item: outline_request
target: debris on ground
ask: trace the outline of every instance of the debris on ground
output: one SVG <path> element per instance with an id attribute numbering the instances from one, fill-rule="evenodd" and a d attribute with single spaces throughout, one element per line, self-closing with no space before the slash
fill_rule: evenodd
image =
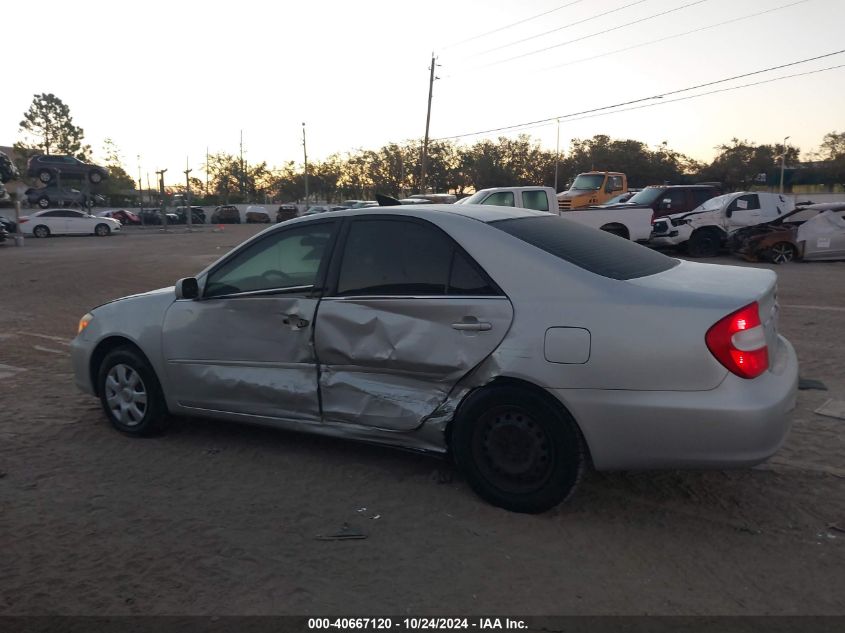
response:
<path id="1" fill-rule="evenodd" d="M 351 526 L 347 523 L 343 523 L 341 529 L 334 533 L 326 535 L 317 535 L 315 540 L 322 540 L 326 541 L 335 540 L 343 540 L 366 539 L 368 535 L 356 527 Z"/>
<path id="2" fill-rule="evenodd" d="M 818 390 L 827 391 L 827 387 L 822 381 L 814 379 L 804 378 L 799 377 L 798 388 L 800 390 Z"/>
<path id="3" fill-rule="evenodd" d="M 829 399 L 820 407 L 813 412 L 823 416 L 845 420 L 845 401 Z"/>

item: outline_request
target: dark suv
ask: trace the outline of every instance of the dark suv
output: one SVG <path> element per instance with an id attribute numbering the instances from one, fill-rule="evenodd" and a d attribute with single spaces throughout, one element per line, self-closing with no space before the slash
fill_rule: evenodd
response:
<path id="1" fill-rule="evenodd" d="M 60 174 L 62 178 L 68 176 L 76 178 L 87 178 L 92 184 L 97 184 L 108 177 L 108 171 L 100 166 L 85 163 L 72 156 L 66 155 L 36 155 L 29 159 L 27 165 L 27 176 L 36 177 L 43 183 L 50 183 Z"/>
<path id="2" fill-rule="evenodd" d="M 230 223 L 239 224 L 241 223 L 241 217 L 240 212 L 236 206 L 232 205 L 217 206 L 211 217 L 211 224 L 226 224 Z"/>
<path id="3" fill-rule="evenodd" d="M 691 211 L 710 199 L 722 194 L 721 188 L 714 184 L 702 184 L 698 185 L 680 185 L 648 186 L 625 202 L 603 208 L 651 208 L 653 212 L 653 219 L 672 214 Z"/>
<path id="4" fill-rule="evenodd" d="M 98 195 L 87 195 L 76 189 L 61 187 L 49 186 L 41 188 L 30 188 L 26 190 L 25 194 L 29 203 L 43 209 L 53 206 L 62 206 L 76 204 L 83 207 L 88 207 L 104 203 L 104 199 Z"/>

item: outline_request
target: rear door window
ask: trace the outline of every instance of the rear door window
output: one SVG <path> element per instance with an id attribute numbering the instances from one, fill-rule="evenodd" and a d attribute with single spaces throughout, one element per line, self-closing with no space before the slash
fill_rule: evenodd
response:
<path id="1" fill-rule="evenodd" d="M 523 191 L 522 196 L 523 206 L 526 208 L 535 210 L 549 212 L 548 197 L 547 192 L 540 190 L 534 190 L 532 191 Z"/>

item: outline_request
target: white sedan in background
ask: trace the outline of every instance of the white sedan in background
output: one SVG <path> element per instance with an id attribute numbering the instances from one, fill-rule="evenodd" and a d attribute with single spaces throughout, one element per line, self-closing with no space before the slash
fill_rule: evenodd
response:
<path id="1" fill-rule="evenodd" d="M 107 236 L 116 231 L 120 231 L 121 225 L 119 221 L 112 218 L 94 216 L 81 211 L 70 209 L 49 209 L 26 216 L 20 217 L 19 224 L 21 232 L 26 235 L 43 238 L 53 235 L 88 235 Z"/>

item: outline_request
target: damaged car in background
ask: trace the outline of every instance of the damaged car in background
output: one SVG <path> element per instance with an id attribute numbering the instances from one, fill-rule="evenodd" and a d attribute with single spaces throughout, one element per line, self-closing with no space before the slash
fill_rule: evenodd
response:
<path id="1" fill-rule="evenodd" d="M 764 460 L 777 451 L 786 436 L 797 387 L 797 359 L 791 344 L 779 334 L 776 277 L 774 271 L 683 262 L 601 231 L 537 210 L 464 204 L 403 206 L 340 211 L 293 219 L 260 232 L 198 274 L 169 287 L 108 302 L 83 315 L 70 349 L 76 385 L 99 399 L 107 419 L 118 430 L 137 437 L 163 431 L 169 414 L 239 421 L 451 455 L 473 489 L 488 502 L 517 512 L 542 512 L 570 495 L 589 463 L 599 470 L 745 467 Z"/>
<path id="2" fill-rule="evenodd" d="M 690 257 L 715 257 L 726 244 L 729 237 L 736 230 L 775 219 L 794 209 L 794 203 L 780 194 L 751 192 L 738 192 L 711 198 L 690 212 L 670 215 L 653 220 L 650 245 L 657 247 L 672 247 L 685 248 Z"/>
<path id="3" fill-rule="evenodd" d="M 750 261 L 767 261 L 777 264 L 782 264 L 795 260 L 830 260 L 845 259 L 845 202 L 813 204 L 801 207 L 772 221 L 738 230 L 731 237 L 729 244 L 731 251 Z"/>

